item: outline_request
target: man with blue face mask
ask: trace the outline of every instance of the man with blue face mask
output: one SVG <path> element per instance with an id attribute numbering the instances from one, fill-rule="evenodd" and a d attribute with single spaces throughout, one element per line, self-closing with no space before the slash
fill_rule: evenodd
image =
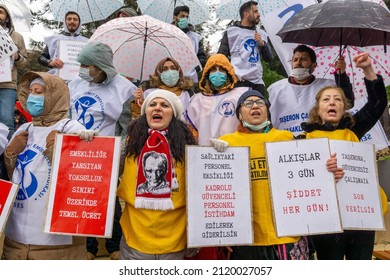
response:
<path id="1" fill-rule="evenodd" d="M 207 59 L 206 55 L 204 51 L 203 41 L 203 37 L 199 34 L 194 31 L 194 26 L 189 23 L 190 11 L 188 6 L 177 6 L 174 10 L 173 22 L 172 23 L 182 30 L 190 39 L 194 48 L 194 50 L 199 60 L 200 64 L 204 67 Z M 189 72 L 184 75 L 190 77 L 196 84 L 198 81 L 198 73 L 202 70 L 198 67 Z"/>

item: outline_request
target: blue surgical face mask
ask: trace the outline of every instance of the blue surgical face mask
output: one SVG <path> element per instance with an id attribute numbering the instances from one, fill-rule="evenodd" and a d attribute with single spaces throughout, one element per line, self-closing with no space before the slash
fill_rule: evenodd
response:
<path id="1" fill-rule="evenodd" d="M 177 24 L 180 29 L 184 29 L 188 28 L 189 22 L 188 23 L 188 18 L 184 17 L 182 18 L 180 18 Z"/>
<path id="2" fill-rule="evenodd" d="M 28 112 L 34 117 L 38 117 L 38 116 L 42 115 L 44 108 L 44 95 L 40 95 L 32 94 L 30 93 L 27 100 L 26 104 Z"/>
<path id="3" fill-rule="evenodd" d="M 89 68 L 80 67 L 79 70 L 79 76 L 83 79 L 89 82 L 92 82 L 93 78 L 93 77 L 90 76 L 90 73 Z"/>
<path id="4" fill-rule="evenodd" d="M 175 86 L 177 83 L 179 79 L 179 71 L 177 70 L 168 70 L 163 72 L 162 72 L 160 76 L 162 81 L 166 86 L 171 87 Z"/>
<path id="5" fill-rule="evenodd" d="M 211 83 L 214 87 L 218 88 L 222 86 L 226 83 L 227 79 L 227 74 L 226 74 L 222 72 L 217 71 L 209 74 L 209 79 Z"/>

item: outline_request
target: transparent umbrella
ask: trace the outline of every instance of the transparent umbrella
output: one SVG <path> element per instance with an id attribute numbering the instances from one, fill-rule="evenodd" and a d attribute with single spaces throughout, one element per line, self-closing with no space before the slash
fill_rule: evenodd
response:
<path id="1" fill-rule="evenodd" d="M 208 5 L 205 0 L 138 0 L 137 3 L 142 13 L 143 14 L 148 15 L 165 22 L 169 23 L 173 21 L 173 16 L 174 8 L 178 6 L 188 6 L 190 11 L 189 16 L 189 22 L 194 25 L 202 23 L 209 19 L 209 10 Z"/>
<path id="2" fill-rule="evenodd" d="M 69 11 L 73 11 L 78 13 L 81 19 L 81 23 L 86 23 L 93 22 L 105 19 L 124 5 L 124 0 L 53 0 L 50 5 L 50 9 L 55 19 L 60 22 L 64 22 L 65 18 L 65 14 Z"/>
<path id="3" fill-rule="evenodd" d="M 30 10 L 24 2 L 23 0 L 0 0 L 0 4 L 4 4 L 8 9 L 10 12 L 15 29 L 18 32 L 28 32 L 30 31 L 31 19 L 32 16 Z"/>

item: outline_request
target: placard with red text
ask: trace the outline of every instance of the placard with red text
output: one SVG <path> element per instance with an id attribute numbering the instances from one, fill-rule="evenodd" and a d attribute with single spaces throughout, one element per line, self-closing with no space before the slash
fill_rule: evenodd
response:
<path id="1" fill-rule="evenodd" d="M 338 166 L 344 169 L 345 175 L 336 185 L 337 194 L 338 198 L 342 225 L 344 229 L 375 230 L 385 230 L 379 188 L 379 182 L 376 170 L 376 163 L 375 146 L 371 144 L 356 142 L 334 140 L 330 140 L 331 149 L 332 153 L 336 153 Z"/>
<path id="2" fill-rule="evenodd" d="M 50 192 L 44 231 L 50 233 L 104 237 L 110 237 L 112 232 L 113 219 L 118 179 L 118 174 L 120 151 L 120 137 L 96 137 L 90 142 L 81 140 L 79 136 L 58 134 L 56 138 L 50 186 Z"/>
<path id="3" fill-rule="evenodd" d="M 187 234 L 188 238 L 187 247 L 219 246 L 236 245 L 249 245 L 253 243 L 252 215 L 251 185 L 249 163 L 249 147 L 228 147 L 225 152 L 218 152 L 212 147 L 186 146 L 186 153 L 187 209 Z"/>
<path id="4" fill-rule="evenodd" d="M 297 236 L 329 233 L 342 232 L 341 223 L 339 214 L 335 184 L 333 173 L 327 171 L 326 162 L 330 157 L 329 140 L 326 138 L 315 139 L 266 143 L 266 148 L 272 203 L 277 236 Z"/>
<path id="5" fill-rule="evenodd" d="M 19 187 L 19 185 L 8 181 L 2 180 L 0 178 L 0 235 L 1 235 L 3 231 L 10 212 Z"/>

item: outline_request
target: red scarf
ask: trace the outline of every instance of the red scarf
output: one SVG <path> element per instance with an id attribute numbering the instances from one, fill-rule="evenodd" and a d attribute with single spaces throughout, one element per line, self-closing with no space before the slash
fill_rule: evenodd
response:
<path id="1" fill-rule="evenodd" d="M 149 129 L 149 136 L 144 145 L 138 159 L 137 189 L 136 190 L 135 207 L 154 210 L 167 210 L 174 209 L 173 203 L 171 199 L 171 195 L 172 189 L 178 188 L 173 162 L 168 142 L 165 136 L 168 130 L 160 131 Z"/>

